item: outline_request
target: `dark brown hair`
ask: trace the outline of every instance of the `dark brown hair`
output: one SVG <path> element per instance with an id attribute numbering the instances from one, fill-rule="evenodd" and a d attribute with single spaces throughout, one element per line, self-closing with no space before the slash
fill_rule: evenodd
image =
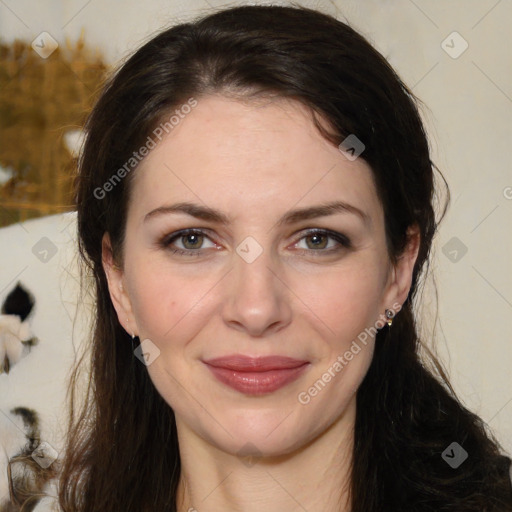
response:
<path id="1" fill-rule="evenodd" d="M 419 356 L 420 347 L 412 302 L 418 295 L 420 276 L 426 274 L 432 240 L 437 229 L 434 170 L 425 133 L 413 95 L 382 56 L 365 39 L 346 24 L 313 10 L 291 7 L 249 6 L 222 10 L 191 23 L 178 25 L 157 35 L 130 57 L 108 83 L 87 122 L 87 137 L 79 165 L 76 194 L 79 246 L 87 274 L 93 278 L 96 301 L 93 333 L 91 337 L 91 379 L 86 399 L 72 419 L 60 490 L 60 502 L 64 512 L 175 511 L 180 465 L 174 414 L 155 389 L 143 364 L 134 363 L 132 346 L 113 309 L 102 263 L 101 242 L 104 232 L 110 233 L 115 261 L 123 265 L 123 243 L 133 170 L 101 198 L 97 192 L 129 159 L 165 117 L 189 99 L 216 93 L 243 99 L 267 95 L 297 100 L 331 127 L 317 124 L 325 138 L 336 145 L 353 133 L 367 146 L 362 156 L 371 167 L 384 212 L 389 256 L 395 262 L 407 244 L 407 227 L 419 226 L 421 243 L 408 297 L 391 328 L 378 331 L 372 364 L 357 394 L 354 464 L 352 469 L 351 494 L 353 512 L 414 511 L 512 511 L 512 491 L 508 476 L 509 459 L 504 456 L 481 420 L 459 402 L 435 357 Z M 467 460 L 455 470 L 444 461 L 441 454 L 455 440 L 470 454 Z"/>

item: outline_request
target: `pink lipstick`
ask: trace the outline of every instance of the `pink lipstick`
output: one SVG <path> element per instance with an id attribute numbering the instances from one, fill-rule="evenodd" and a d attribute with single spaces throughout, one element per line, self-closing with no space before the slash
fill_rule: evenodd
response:
<path id="1" fill-rule="evenodd" d="M 282 356 L 250 357 L 236 354 L 228 356 L 216 358 L 203 361 L 216 378 L 221 382 L 242 393 L 254 395 L 266 394 L 277 390 L 294 381 L 310 366 L 308 361 Z"/>

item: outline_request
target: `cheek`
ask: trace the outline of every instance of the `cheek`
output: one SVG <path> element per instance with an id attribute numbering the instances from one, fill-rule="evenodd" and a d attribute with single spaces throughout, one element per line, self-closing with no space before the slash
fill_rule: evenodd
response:
<path id="1" fill-rule="evenodd" d="M 354 336 L 366 328 L 374 324 L 380 313 L 379 309 L 382 292 L 382 281 L 380 267 L 370 261 L 363 265 L 355 261 L 354 264 L 341 266 L 337 269 L 330 268 L 328 272 L 318 274 L 313 277 L 297 281 L 294 286 L 295 293 L 305 305 L 304 311 L 310 311 L 310 315 L 315 314 L 324 325 L 325 329 L 341 343 Z"/>
<path id="2" fill-rule="evenodd" d="M 180 272 L 165 265 L 146 265 L 134 263 L 133 268 L 137 269 L 131 276 L 129 283 L 130 295 L 133 312 L 141 336 L 151 339 L 158 345 L 164 345 L 164 341 L 177 338 L 178 330 L 180 339 L 189 339 L 194 334 L 188 330 L 197 330 L 200 326 L 200 317 L 205 315 L 205 310 L 209 305 L 213 294 L 208 292 L 213 288 L 215 281 L 211 276 L 199 275 L 194 276 L 191 272 Z"/>
<path id="3" fill-rule="evenodd" d="M 139 334 L 161 344 L 175 338 L 178 330 L 180 340 L 191 339 L 211 316 L 221 312 L 218 297 L 223 295 L 222 287 L 227 283 L 218 278 L 223 274 L 215 271 L 207 272 L 194 270 L 194 264 L 184 265 L 180 269 L 172 268 L 167 264 L 153 261 L 150 266 L 142 260 L 134 259 L 131 263 L 130 279 L 127 284 L 130 294 L 133 312 L 139 329 Z M 289 271 L 283 276 L 287 286 L 292 292 L 285 300 L 289 300 L 295 315 L 305 317 L 328 337 L 333 336 L 338 340 L 347 340 L 347 336 L 355 335 L 374 323 L 379 314 L 378 308 L 382 284 L 378 265 L 369 258 L 357 258 L 338 267 L 318 269 L 313 273 Z"/>
<path id="4" fill-rule="evenodd" d="M 371 363 L 374 349 L 375 323 L 380 313 L 379 308 L 382 285 L 378 266 L 362 265 L 345 266 L 324 276 L 316 276 L 315 280 L 305 280 L 300 290 L 300 295 L 307 307 L 303 308 L 303 315 L 307 316 L 309 325 L 314 325 L 318 335 L 315 353 L 318 358 L 317 365 L 305 384 L 299 391 L 297 400 L 310 417 L 322 417 L 328 425 L 336 420 L 352 399 L 365 376 Z"/>

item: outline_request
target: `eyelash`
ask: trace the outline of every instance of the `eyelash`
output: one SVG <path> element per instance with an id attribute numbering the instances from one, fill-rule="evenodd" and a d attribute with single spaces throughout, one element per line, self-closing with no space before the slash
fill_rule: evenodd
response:
<path id="1" fill-rule="evenodd" d="M 352 245 L 350 239 L 341 233 L 323 229 L 313 229 L 308 231 L 299 238 L 296 244 L 305 238 L 317 235 L 327 237 L 336 241 L 339 245 L 339 247 L 328 249 L 298 249 L 303 254 L 308 253 L 312 253 L 316 256 L 329 255 L 340 251 L 341 248 L 351 249 Z M 165 249 L 169 250 L 174 254 L 178 254 L 184 256 L 202 256 L 202 249 L 190 249 L 186 250 L 177 248 L 172 248 L 171 244 L 178 239 L 190 235 L 195 235 L 204 236 L 209 239 L 208 235 L 203 231 L 199 229 L 184 229 L 166 236 L 160 242 L 160 246 Z"/>

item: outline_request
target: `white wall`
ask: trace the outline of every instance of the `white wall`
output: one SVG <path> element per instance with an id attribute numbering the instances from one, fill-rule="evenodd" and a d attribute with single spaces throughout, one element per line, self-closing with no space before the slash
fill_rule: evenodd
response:
<path id="1" fill-rule="evenodd" d="M 425 111 L 434 150 L 434 158 L 451 186 L 452 205 L 441 228 L 432 267 L 436 274 L 439 296 L 439 315 L 436 332 L 440 350 L 449 367 L 455 387 L 468 406 L 480 414 L 496 432 L 508 451 L 512 453 L 512 177 L 509 152 L 512 145 L 512 67 L 510 58 L 512 2 L 496 0 L 452 0 L 448 2 L 429 0 L 339 0 L 335 2 L 297 2 L 311 6 L 319 5 L 325 11 L 345 17 L 379 48 L 428 107 Z M 154 31 L 174 21 L 227 4 L 219 0 L 130 0 L 122 2 L 118 0 L 49 0 L 42 2 L 27 0 L 5 0 L 0 5 L 0 33 L 3 40 L 11 40 L 16 37 L 32 40 L 42 31 L 47 31 L 62 44 L 67 37 L 74 41 L 84 28 L 88 43 L 101 49 L 107 60 L 114 63 L 136 47 Z M 451 58 L 440 45 L 454 31 L 458 32 L 470 46 L 457 58 Z M 454 236 L 467 247 L 467 252 L 458 262 L 451 262 L 442 249 Z M 448 50 L 456 54 L 462 47 L 456 36 L 447 39 Z M 426 332 L 432 331 L 434 324 L 432 311 L 425 324 Z"/>

